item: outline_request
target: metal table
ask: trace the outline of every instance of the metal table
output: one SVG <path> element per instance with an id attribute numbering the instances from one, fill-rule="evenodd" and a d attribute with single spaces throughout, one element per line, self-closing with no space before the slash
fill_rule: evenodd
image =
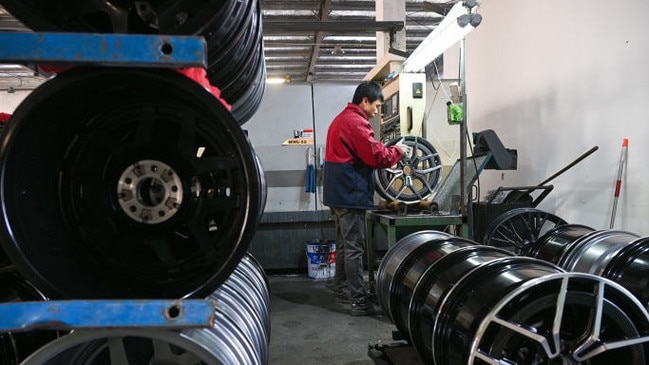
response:
<path id="1" fill-rule="evenodd" d="M 386 211 L 367 211 L 365 218 L 365 224 L 367 247 L 367 255 L 370 287 L 373 292 L 374 285 L 374 274 L 375 252 L 374 229 L 377 224 L 381 226 L 387 233 L 387 237 L 388 251 L 400 239 L 411 233 L 426 230 L 438 230 L 442 231 L 448 226 L 457 226 L 460 237 L 469 238 L 469 229 L 466 218 L 461 215 L 435 215 L 428 213 L 410 214 L 400 215 L 396 212 Z"/>

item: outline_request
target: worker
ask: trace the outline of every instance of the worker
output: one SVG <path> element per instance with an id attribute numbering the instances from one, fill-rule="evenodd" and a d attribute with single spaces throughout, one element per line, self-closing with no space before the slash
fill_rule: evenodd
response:
<path id="1" fill-rule="evenodd" d="M 352 101 L 333 120 L 327 131 L 323 188 L 323 203 L 331 208 L 336 230 L 336 265 L 333 289 L 335 297 L 347 299 L 351 304 L 351 314 L 357 316 L 378 314 L 377 307 L 365 292 L 362 258 L 365 250 L 365 211 L 374 207 L 374 184 L 372 176 L 374 170 L 394 166 L 402 158 L 411 154 L 411 148 L 404 143 L 403 139 L 393 146 L 388 147 L 376 140 L 369 119 L 375 116 L 383 100 L 381 87 L 373 82 L 363 82 L 356 88 Z"/>

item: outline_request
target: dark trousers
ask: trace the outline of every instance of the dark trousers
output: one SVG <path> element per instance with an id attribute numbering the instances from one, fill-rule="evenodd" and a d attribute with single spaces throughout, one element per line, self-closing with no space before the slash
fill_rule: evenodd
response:
<path id="1" fill-rule="evenodd" d="M 365 228 L 364 224 L 365 216 L 365 210 L 358 209 L 336 208 L 332 208 L 336 231 L 336 256 L 335 285 L 337 290 L 343 289 L 346 281 L 350 299 L 354 302 L 361 302 L 366 300 L 366 295 L 364 290 L 363 271 L 363 264 L 362 260 L 365 249 Z"/>

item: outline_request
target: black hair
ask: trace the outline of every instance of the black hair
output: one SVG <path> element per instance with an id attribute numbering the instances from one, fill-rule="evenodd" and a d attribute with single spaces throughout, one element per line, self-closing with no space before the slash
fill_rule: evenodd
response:
<path id="1" fill-rule="evenodd" d="M 363 98 L 367 97 L 370 103 L 378 99 L 383 103 L 384 99 L 381 87 L 375 82 L 368 81 L 363 83 L 359 84 L 355 91 L 352 101 L 352 103 L 358 105 L 362 102 Z"/>

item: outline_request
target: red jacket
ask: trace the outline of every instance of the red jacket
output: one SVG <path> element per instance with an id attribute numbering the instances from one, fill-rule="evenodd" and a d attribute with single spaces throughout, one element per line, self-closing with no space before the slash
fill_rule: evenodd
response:
<path id="1" fill-rule="evenodd" d="M 7 122 L 11 116 L 11 114 L 7 114 L 7 113 L 0 112 L 0 124 L 3 124 Z"/>
<path id="2" fill-rule="evenodd" d="M 373 207 L 374 184 L 372 174 L 375 169 L 386 168 L 395 165 L 402 157 L 402 150 L 395 146 L 387 147 L 381 142 L 375 140 L 372 127 L 363 110 L 357 105 L 349 103 L 345 109 L 334 119 L 328 129 L 325 154 L 325 167 L 323 185 L 323 203 L 328 206 L 339 208 L 369 209 Z"/>

